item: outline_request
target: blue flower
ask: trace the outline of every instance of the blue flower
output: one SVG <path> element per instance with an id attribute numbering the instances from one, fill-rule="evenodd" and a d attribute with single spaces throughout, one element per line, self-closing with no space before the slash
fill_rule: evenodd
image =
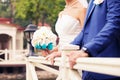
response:
<path id="1" fill-rule="evenodd" d="M 41 48 L 42 50 L 42 45 L 41 47 L 40 43 L 39 43 L 35 45 L 35 48 L 40 50 Z"/>
<path id="2" fill-rule="evenodd" d="M 52 50 L 53 48 L 53 43 L 49 43 L 47 47 L 48 50 Z"/>
<path id="3" fill-rule="evenodd" d="M 51 41 L 48 45 L 44 44 L 42 45 L 39 43 L 38 42 L 35 46 L 36 49 L 41 50 L 46 50 L 44 49 L 52 50 L 53 48 L 53 43 Z"/>
<path id="4" fill-rule="evenodd" d="M 44 43 L 41 47 L 43 48 L 41 49 L 46 49 L 47 45 L 45 44 Z"/>

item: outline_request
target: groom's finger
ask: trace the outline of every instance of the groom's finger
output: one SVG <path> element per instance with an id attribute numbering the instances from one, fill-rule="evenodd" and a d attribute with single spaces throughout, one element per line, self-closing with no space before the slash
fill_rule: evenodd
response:
<path id="1" fill-rule="evenodd" d="M 73 60 L 69 59 L 69 65 L 72 70 L 74 68 L 72 67 L 76 64 L 74 60 L 73 62 Z"/>

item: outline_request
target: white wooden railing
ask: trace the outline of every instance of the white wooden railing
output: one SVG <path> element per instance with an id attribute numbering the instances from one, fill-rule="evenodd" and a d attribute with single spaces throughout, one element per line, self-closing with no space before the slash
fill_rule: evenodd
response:
<path id="1" fill-rule="evenodd" d="M 106 74 L 116 76 L 120 76 L 120 58 L 93 58 L 95 57 L 89 58 L 80 58 L 76 60 L 76 66 L 75 64 L 74 69 L 70 69 L 69 67 L 69 63 L 67 58 L 65 54 L 70 51 L 77 50 L 78 48 L 78 47 L 70 45 L 65 45 L 67 46 L 62 46 L 60 49 L 61 52 L 62 50 L 62 57 L 55 58 L 55 61 L 54 66 L 59 66 L 60 68 L 60 70 L 57 70 L 53 68 L 46 66 L 46 64 L 49 65 L 51 65 L 51 62 L 49 60 L 45 60 L 45 57 L 40 56 L 34 57 L 36 56 L 25 57 L 25 55 L 29 52 L 26 50 L 17 50 L 13 52 L 17 53 L 15 54 L 14 55 L 12 50 L 0 50 L 0 55 L 5 54 L 5 59 L 0 58 L 0 65 L 14 65 L 25 64 L 26 66 L 26 80 L 38 80 L 37 74 L 35 70 L 35 67 L 42 69 L 43 69 L 59 76 L 57 78 L 56 80 L 81 80 L 81 76 L 79 72 L 78 74 L 78 69 L 80 70 L 84 70 L 94 72 Z"/>
<path id="2" fill-rule="evenodd" d="M 5 49 L 7 50 L 0 50 L 0 55 L 4 55 L 0 57 L 0 67 L 3 66 L 1 67 L 6 66 L 4 67 L 9 66 L 26 66 L 26 54 L 28 54 L 28 50 L 9 50 Z"/>
<path id="3" fill-rule="evenodd" d="M 25 60 L 26 57 L 24 57 L 28 54 L 28 50 L 10 50 L 4 49 L 6 50 L 0 50 L 0 55 L 4 55 L 4 58 L 0 58 L 0 61 L 4 61 L 15 60 Z"/>
<path id="4" fill-rule="evenodd" d="M 26 80 L 38 80 L 37 73 L 36 75 L 35 67 L 37 67 L 45 70 L 58 75 L 58 78 L 55 80 L 81 80 L 81 76 L 78 72 L 78 68 L 80 70 L 84 70 L 94 72 L 106 74 L 116 76 L 120 76 L 120 58 L 92 58 L 94 57 L 90 58 L 80 58 L 76 60 L 76 66 L 75 64 L 74 69 L 70 69 L 69 66 L 68 60 L 65 54 L 69 51 L 72 50 L 77 50 L 78 48 L 74 46 L 68 45 L 60 48 L 61 52 L 62 50 L 62 55 L 61 59 L 59 56 L 59 58 L 55 58 L 55 62 L 54 64 L 55 66 L 59 66 L 60 67 L 60 71 L 57 70 L 49 67 L 45 65 L 47 64 L 51 65 L 51 64 L 49 60 L 45 60 L 45 58 L 40 56 L 38 57 L 34 57 L 32 56 L 27 58 L 27 65 L 26 76 Z"/>

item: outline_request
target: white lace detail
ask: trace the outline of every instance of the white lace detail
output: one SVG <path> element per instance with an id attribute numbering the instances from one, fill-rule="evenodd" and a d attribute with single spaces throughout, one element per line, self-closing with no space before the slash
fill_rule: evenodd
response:
<path id="1" fill-rule="evenodd" d="M 88 3 L 87 0 L 77 0 L 80 1 L 80 2 L 86 9 L 88 7 Z"/>

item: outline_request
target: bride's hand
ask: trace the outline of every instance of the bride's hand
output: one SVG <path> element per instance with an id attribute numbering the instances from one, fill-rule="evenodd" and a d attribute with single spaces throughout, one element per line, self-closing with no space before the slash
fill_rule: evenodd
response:
<path id="1" fill-rule="evenodd" d="M 52 65 L 54 64 L 54 60 L 56 57 L 60 57 L 61 55 L 61 53 L 59 52 L 54 52 L 52 53 L 48 55 L 47 55 L 45 59 L 48 60 L 50 60 Z"/>
<path id="2" fill-rule="evenodd" d="M 41 50 L 40 53 L 41 51 L 41 56 L 42 56 L 46 57 L 49 53 L 48 50 Z"/>

